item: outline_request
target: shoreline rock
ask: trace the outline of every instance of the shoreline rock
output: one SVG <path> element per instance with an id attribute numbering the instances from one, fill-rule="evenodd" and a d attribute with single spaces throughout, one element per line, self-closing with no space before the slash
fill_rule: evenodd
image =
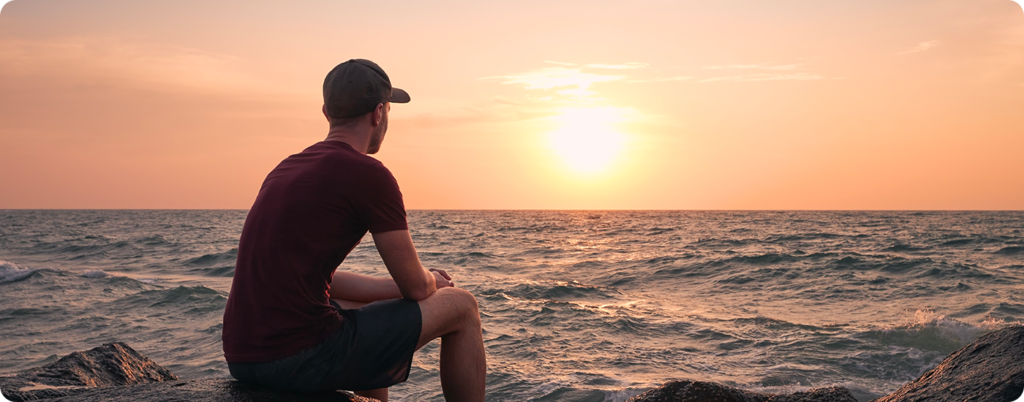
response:
<path id="1" fill-rule="evenodd" d="M 47 366 L 30 369 L 15 375 L 0 376 L 0 389 L 4 397 L 14 402 L 38 400 L 59 401 L 275 401 L 283 400 L 300 401 L 336 401 L 369 402 L 377 400 L 362 397 L 346 392 L 328 392 L 309 394 L 300 394 L 276 391 L 227 379 L 203 379 L 183 381 L 163 367 L 137 352 L 123 342 L 108 343 L 85 352 L 74 352 Z"/>
<path id="2" fill-rule="evenodd" d="M 694 381 L 684 381 L 671 381 L 662 386 L 631 398 L 626 402 L 858 402 L 848 389 L 841 387 L 828 387 L 812 389 L 807 391 L 790 394 L 770 394 L 744 390 L 712 382 Z"/>
<path id="3" fill-rule="evenodd" d="M 887 396 L 875 399 L 871 402 L 958 402 L 967 401 L 990 402 L 1009 402 L 1018 400 L 1024 392 L 1024 326 L 1014 326 L 987 333 L 963 348 L 949 355 L 936 367 Z M 632 398 L 627 402 L 824 402 L 857 401 L 848 389 L 840 387 L 819 388 L 791 394 L 768 394 L 748 391 L 715 383 L 696 381 L 673 381 Z"/>
<path id="4" fill-rule="evenodd" d="M 1024 392 L 1024 326 L 1014 326 L 987 333 L 965 347 L 947 356 L 939 365 L 925 373 L 918 379 L 903 386 L 887 396 L 876 399 L 871 402 L 917 402 L 921 401 L 938 402 L 980 401 L 1005 402 L 1016 401 Z"/>
<path id="5" fill-rule="evenodd" d="M 275 391 L 227 379 L 200 379 L 181 381 L 166 369 L 118 341 L 83 352 L 75 352 L 47 366 L 30 369 L 15 375 L 0 376 L 0 389 L 5 397 L 15 402 L 35 400 L 64 401 L 80 400 L 101 401 L 338 401 L 371 402 L 377 400 L 361 397 L 344 391 L 309 394 L 300 394 Z M 1024 326 L 1013 326 L 985 334 L 969 345 L 949 355 L 936 367 L 890 394 L 871 402 L 957 402 L 961 401 L 1000 402 L 1016 401 L 1024 391 Z M 744 390 L 715 383 L 683 380 L 670 382 L 629 399 L 632 402 L 856 402 L 853 394 L 844 387 L 827 387 L 789 394 L 770 394 Z"/>

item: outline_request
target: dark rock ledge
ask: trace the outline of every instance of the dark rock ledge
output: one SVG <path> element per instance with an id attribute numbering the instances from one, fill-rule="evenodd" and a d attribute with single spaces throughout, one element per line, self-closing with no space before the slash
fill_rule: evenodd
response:
<path id="1" fill-rule="evenodd" d="M 966 401 L 989 402 L 1009 402 L 1018 400 L 1024 390 L 1024 326 L 1014 326 L 991 332 L 984 335 L 971 344 L 945 358 L 938 366 L 889 395 L 872 402 L 959 402 Z M 851 392 L 843 387 L 820 388 L 786 395 L 766 394 L 742 390 L 714 383 L 695 381 L 674 381 L 630 399 L 629 402 L 823 402 L 856 401 Z"/>
<path id="2" fill-rule="evenodd" d="M 54 401 L 255 401 L 347 401 L 370 402 L 374 400 L 343 392 L 312 394 L 296 394 L 273 391 L 226 379 L 203 379 L 182 381 L 165 369 L 122 343 L 112 343 L 84 352 L 75 352 L 49 365 L 14 375 L 0 376 L 0 389 L 5 397 L 13 401 L 45 400 Z M 1024 391 L 1024 326 L 1015 326 L 988 333 L 964 348 L 950 355 L 935 368 L 891 394 L 872 402 L 958 402 L 962 401 L 999 402 L 1016 401 Z M 841 387 L 818 388 L 786 395 L 751 392 L 714 383 L 695 381 L 674 381 L 632 398 L 629 402 L 856 402 L 849 390 Z"/>
<path id="3" fill-rule="evenodd" d="M 204 379 L 181 381 L 166 369 L 121 342 L 103 345 L 85 352 L 75 352 L 47 366 L 31 369 L 16 375 L 0 376 L 0 388 L 4 397 L 14 402 L 38 400 L 57 401 L 301 401 L 338 401 L 369 402 L 377 400 L 357 396 L 346 392 L 332 392 L 313 394 L 298 394 L 274 391 L 227 379 Z"/>

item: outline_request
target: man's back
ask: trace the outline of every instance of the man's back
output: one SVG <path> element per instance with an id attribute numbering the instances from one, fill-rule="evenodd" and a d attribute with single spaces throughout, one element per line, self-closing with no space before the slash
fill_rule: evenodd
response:
<path id="1" fill-rule="evenodd" d="M 355 150 L 344 142 L 324 141 L 284 160 L 268 175 L 247 217 L 240 241 L 232 289 L 225 311 L 223 337 L 226 360 L 233 363 L 267 362 L 288 356 L 321 342 L 340 328 L 342 318 L 329 303 L 328 292 L 333 272 L 368 231 L 379 232 L 407 229 L 404 206 L 397 183 L 389 171 L 378 161 Z"/>

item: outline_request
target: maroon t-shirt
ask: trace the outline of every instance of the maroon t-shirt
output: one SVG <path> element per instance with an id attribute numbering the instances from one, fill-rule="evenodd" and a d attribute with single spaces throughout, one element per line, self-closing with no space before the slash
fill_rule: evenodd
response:
<path id="1" fill-rule="evenodd" d="M 323 141 L 285 159 L 267 176 L 247 217 L 241 234 L 232 286 L 225 310 L 222 338 L 226 361 L 234 363 L 267 362 L 283 358 L 314 346 L 339 329 L 343 319 L 329 304 L 329 287 L 336 268 L 367 232 L 375 233 L 408 229 L 402 197 L 397 183 L 390 171 L 378 160 L 358 152 L 345 142 Z"/>

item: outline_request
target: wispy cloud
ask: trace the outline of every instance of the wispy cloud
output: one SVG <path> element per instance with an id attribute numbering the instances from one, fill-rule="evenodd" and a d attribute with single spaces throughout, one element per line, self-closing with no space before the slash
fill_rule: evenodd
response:
<path id="1" fill-rule="evenodd" d="M 560 95 L 589 96 L 595 93 L 588 88 L 595 83 L 622 80 L 628 77 L 621 75 L 596 74 L 582 71 L 582 68 L 554 67 L 549 67 L 523 73 L 488 77 L 483 79 L 501 79 L 503 84 L 514 84 L 523 85 L 528 89 L 555 89 L 564 88 L 557 91 Z"/>
<path id="2" fill-rule="evenodd" d="M 586 67 L 600 69 L 608 69 L 621 70 L 638 69 L 643 68 L 648 66 L 648 63 L 630 62 L 631 63 L 615 64 L 587 64 Z"/>
<path id="3" fill-rule="evenodd" d="M 729 65 L 707 66 L 703 69 L 720 70 L 785 70 L 789 71 L 802 69 L 803 63 L 793 64 L 777 65 L 762 63 L 758 63 L 756 64 L 739 64 Z"/>
<path id="4" fill-rule="evenodd" d="M 617 64 L 594 63 L 582 65 L 574 63 L 545 60 L 545 63 L 569 67 L 583 67 L 597 69 L 606 69 L 625 70 L 645 68 L 650 65 L 648 63 L 634 62 L 621 63 Z"/>
<path id="5" fill-rule="evenodd" d="M 821 75 L 806 71 L 805 64 L 801 63 L 782 64 L 774 63 L 762 63 L 715 65 L 698 67 L 703 70 L 712 70 L 731 75 L 720 76 L 716 77 L 681 75 L 658 77 L 636 71 L 649 67 L 648 63 L 634 62 L 611 64 L 595 63 L 581 64 L 548 60 L 544 63 L 555 65 L 521 73 L 487 77 L 482 79 L 498 79 L 503 84 L 523 85 L 526 89 L 555 90 L 558 94 L 578 98 L 586 98 L 596 94 L 591 89 L 592 84 L 616 81 L 630 84 L 637 83 L 671 82 L 676 81 L 709 82 L 803 81 L 820 80 L 829 79 Z"/>
<path id="6" fill-rule="evenodd" d="M 926 51 L 935 47 L 941 43 L 937 40 L 931 40 L 933 41 L 922 42 L 911 48 L 901 51 L 896 54 L 900 55 L 904 55 L 909 54 Z"/>
<path id="7" fill-rule="evenodd" d="M 798 81 L 821 80 L 826 79 L 825 77 L 815 74 L 803 72 L 787 73 L 782 74 L 762 73 L 736 76 L 714 77 L 697 81 L 700 82 L 709 82 L 724 81 L 743 82 L 766 81 L 774 81 L 793 80 Z"/>
<path id="8" fill-rule="evenodd" d="M 177 46 L 153 44 L 108 37 L 75 37 L 49 40 L 4 40 L 0 41 L 0 76 L 47 76 L 124 86 L 145 88 L 169 92 L 251 94 L 259 93 L 270 94 L 294 93 L 290 87 L 252 74 L 246 67 L 245 61 L 237 57 Z M 69 65 L 76 66 L 70 70 L 63 67 Z"/>
<path id="9" fill-rule="evenodd" d="M 647 79 L 632 79 L 625 82 L 632 83 L 639 83 L 658 82 L 681 81 L 691 80 L 695 78 L 691 76 L 674 76 L 670 77 Z"/>
<path id="10" fill-rule="evenodd" d="M 711 70 L 742 71 L 746 70 L 750 72 L 745 74 L 704 78 L 696 82 L 721 82 L 725 81 L 736 82 L 779 81 L 801 81 L 822 80 L 827 78 L 821 75 L 800 70 L 805 70 L 805 65 L 802 63 L 786 64 L 762 63 L 756 63 L 752 64 L 738 64 L 706 66 L 702 69 Z"/>

